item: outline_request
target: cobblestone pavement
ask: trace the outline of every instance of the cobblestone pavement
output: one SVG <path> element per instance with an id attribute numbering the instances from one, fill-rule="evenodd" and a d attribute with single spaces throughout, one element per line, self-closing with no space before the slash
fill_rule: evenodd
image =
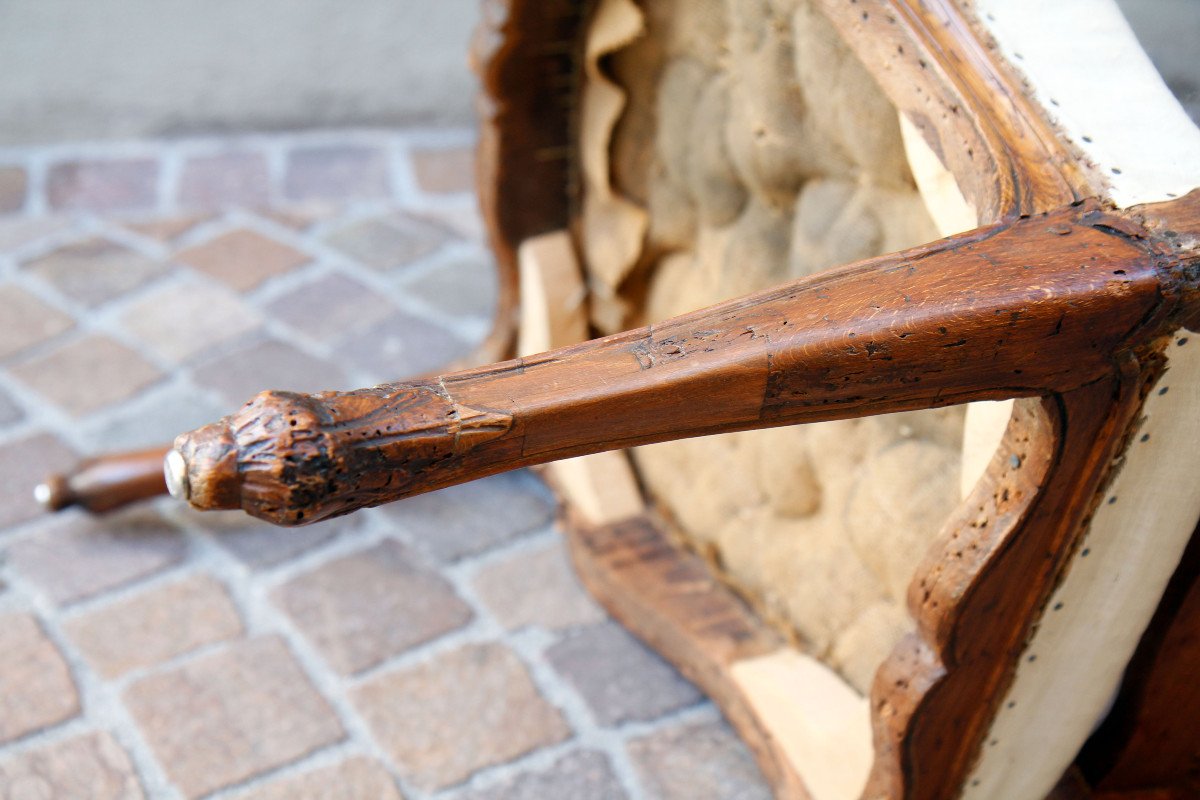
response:
<path id="1" fill-rule="evenodd" d="M 552 523 L 552 498 L 530 473 L 509 474 L 302 529 L 275 529 L 239 516 L 192 514 L 166 499 L 110 517 L 42 516 L 30 497 L 38 478 L 89 453 L 157 444 L 227 412 L 261 388 L 344 389 L 427 371 L 468 352 L 487 330 L 496 284 L 469 189 L 471 131 L 399 131 L 287 135 L 0 150 L 0 797 L 443 798 L 451 799 L 764 798 L 768 794 L 744 748 L 697 691 L 614 623 L 579 589 Z"/>

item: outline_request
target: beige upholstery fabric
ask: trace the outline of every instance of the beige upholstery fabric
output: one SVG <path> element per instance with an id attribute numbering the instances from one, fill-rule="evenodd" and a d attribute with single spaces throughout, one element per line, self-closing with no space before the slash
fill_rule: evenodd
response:
<path id="1" fill-rule="evenodd" d="M 590 269 L 594 322 L 605 332 L 654 321 L 840 264 L 938 238 L 910 176 L 894 110 L 826 22 L 805 0 L 641 0 L 645 34 L 598 62 L 628 97 L 609 144 L 612 191 L 648 211 L 648 230 L 640 242 L 607 245 L 642 255 L 621 284 L 612 285 L 610 271 Z M 866 691 L 878 664 L 910 625 L 903 599 L 910 576 L 957 499 L 962 409 L 937 411 L 696 439 L 641 448 L 633 456 L 650 494 L 696 548 L 710 556 L 729 580 L 771 617 L 798 634 L 802 644 L 843 674 L 859 691 Z M 583 126 L 607 124 L 584 113 Z"/>

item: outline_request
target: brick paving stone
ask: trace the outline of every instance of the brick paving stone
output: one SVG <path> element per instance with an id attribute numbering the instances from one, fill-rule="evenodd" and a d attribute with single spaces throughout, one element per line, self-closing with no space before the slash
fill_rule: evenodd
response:
<path id="1" fill-rule="evenodd" d="M 201 271 L 242 292 L 254 289 L 270 278 L 286 273 L 310 262 L 311 256 L 290 246 L 249 229 L 237 229 L 220 235 L 206 242 L 185 249 L 175 255 L 176 260 Z"/>
<path id="2" fill-rule="evenodd" d="M 273 593 L 274 602 L 286 611 L 334 669 L 345 675 L 360 672 L 415 646 L 467 625 L 474 614 L 442 576 L 418 565 L 398 542 L 386 541 L 372 547 L 329 562 L 312 571 L 293 578 Z"/>
<path id="3" fill-rule="evenodd" d="M 262 218 L 299 232 L 307 231 L 316 224 L 338 213 L 339 209 L 337 205 L 321 202 L 312 202 L 300 205 L 292 205 L 285 209 L 270 208 L 258 209 L 257 214 Z"/>
<path id="4" fill-rule="evenodd" d="M 381 321 L 395 310 L 394 306 L 372 289 L 345 275 L 335 273 L 319 277 L 278 297 L 266 306 L 266 311 L 275 318 L 319 341 L 334 344 L 359 334 L 363 329 Z"/>
<path id="5" fill-rule="evenodd" d="M 403 500 L 383 507 L 387 515 L 401 524 L 421 550 L 441 561 L 451 561 L 481 552 L 547 526 L 553 518 L 553 500 L 547 488 L 528 471 L 523 470 L 495 476 Z"/>
<path id="6" fill-rule="evenodd" d="M 0 166 L 0 213 L 9 213 L 21 210 L 24 206 L 28 187 L 28 177 L 24 168 L 13 166 Z"/>
<path id="7" fill-rule="evenodd" d="M 472 202 L 464 205 L 425 209 L 413 213 L 416 218 L 429 222 L 449 231 L 457 238 L 482 244 L 485 239 L 485 230 L 477 205 Z"/>
<path id="8" fill-rule="evenodd" d="M 632 721 L 648 721 L 700 702 L 703 696 L 670 665 L 642 644 L 615 622 L 604 622 L 571 630 L 546 652 L 546 658 L 563 677 L 581 694 L 599 725 L 610 726 Z"/>
<path id="9" fill-rule="evenodd" d="M 92 667 L 105 678 L 116 678 L 132 670 L 156 665 L 206 645 L 240 636 L 244 630 L 237 611 L 224 588 L 210 576 L 198 575 L 156 588 L 69 619 L 63 628 Z"/>
<path id="10" fill-rule="evenodd" d="M 475 187 L 475 152 L 473 147 L 456 147 L 458 148 L 415 149 L 410 156 L 418 185 L 424 192 L 439 193 L 472 192 Z"/>
<path id="11" fill-rule="evenodd" d="M 364 517 L 357 514 L 294 528 L 276 526 L 256 519 L 240 511 L 196 512 L 189 508 L 182 511 L 190 523 L 210 531 L 219 545 L 252 569 L 265 569 L 279 565 L 331 539 L 358 529 Z"/>
<path id="12" fill-rule="evenodd" d="M 233 404 L 216 402 L 187 383 L 178 382 L 159 385 L 121 404 L 100 418 L 80 427 L 79 436 L 88 452 L 123 451 L 169 444 L 179 434 L 216 420 L 233 410 Z"/>
<path id="13" fill-rule="evenodd" d="M 628 743 L 627 748 L 649 796 L 658 800 L 770 800 L 772 795 L 747 749 L 725 722 L 720 721 L 685 725 L 667 728 Z"/>
<path id="14" fill-rule="evenodd" d="M 344 372 L 334 364 L 309 356 L 287 343 L 272 339 L 267 339 L 251 343 L 198 366 L 194 373 L 196 380 L 203 385 L 216 389 L 235 408 L 263 390 L 283 390 L 307 392 L 351 388 Z"/>
<path id="15" fill-rule="evenodd" d="M 212 214 L 190 214 L 188 215 L 149 219 L 145 221 L 124 223 L 124 227 L 133 232 L 164 244 L 173 242 L 199 225 L 212 219 Z"/>
<path id="16" fill-rule="evenodd" d="M 57 648 L 47 637 L 36 619 L 30 614 L 13 613 L 0 616 L 0 743 L 8 742 L 74 717 L 80 712 L 79 697 L 67 665 Z"/>
<path id="17" fill-rule="evenodd" d="M 243 152 L 227 152 L 213 155 L 192 157 L 184 164 L 180 178 L 178 202 L 180 206 L 188 208 L 214 209 L 235 206 L 255 207 L 266 204 L 269 200 L 269 177 L 266 159 L 261 153 Z"/>
<path id="18" fill-rule="evenodd" d="M 44 432 L 0 444 L 0 531 L 9 526 L 43 515 L 45 512 L 33 497 L 34 488 L 48 475 L 69 468 L 77 461 L 77 456 L 72 449 L 55 436 Z"/>
<path id="19" fill-rule="evenodd" d="M 582 588 L 570 565 L 562 542 L 558 540 L 530 552 L 521 552 L 485 567 L 475 577 L 473 588 L 499 622 L 509 631 L 534 624 L 551 630 L 604 621 L 607 615 Z"/>
<path id="20" fill-rule="evenodd" d="M 43 397 L 74 416 L 79 417 L 127 399 L 159 380 L 163 374 L 140 355 L 105 335 L 89 335 L 9 368 L 12 374 Z"/>
<path id="21" fill-rule="evenodd" d="M 490 321 L 495 315 L 498 291 L 497 270 L 490 256 L 481 253 L 478 257 L 452 259 L 405 282 L 402 287 L 406 293 L 419 299 L 439 314 L 455 320 L 468 319 Z"/>
<path id="22" fill-rule="evenodd" d="M 71 738 L 24 752 L 0 761 L 0 796 L 8 800 L 140 800 L 144 795 L 129 756 L 107 732 L 97 732 Z"/>
<path id="23" fill-rule="evenodd" d="M 123 314 L 121 320 L 124 327 L 147 344 L 149 348 L 160 356 L 176 363 L 184 362 L 219 344 L 239 337 L 257 328 L 261 322 L 259 314 L 228 289 L 192 282 L 159 288 L 143 297 Z"/>
<path id="24" fill-rule="evenodd" d="M 100 517 L 89 516 L 81 512 L 65 512 L 40 522 L 34 532 L 8 545 L 5 557 L 11 568 L 36 585 L 54 602 L 61 605 L 77 601 L 154 574 L 181 561 L 186 553 L 186 540 L 153 509 L 142 506 Z"/>
<path id="25" fill-rule="evenodd" d="M 445 229 L 433 223 L 403 214 L 394 214 L 388 216 L 365 220 L 339 229 L 324 238 L 328 244 L 368 266 L 380 271 L 386 271 L 407 265 L 433 253 L 443 246 L 450 238 Z"/>
<path id="26" fill-rule="evenodd" d="M 18 403 L 2 389 L 0 389 L 0 428 L 14 423 L 24 418 L 24 411 Z"/>
<path id="27" fill-rule="evenodd" d="M 591 751 L 572 752 L 561 758 L 546 770 L 525 772 L 486 788 L 462 793 L 455 800 L 621 800 L 627 796 L 613 772 L 608 760 L 602 753 Z"/>
<path id="28" fill-rule="evenodd" d="M 322 200 L 327 201 L 341 201 L 366 198 L 383 198 L 389 194 L 389 184 L 387 158 L 383 150 L 373 147 L 339 145 L 297 148 L 288 155 L 284 194 L 291 200 L 302 201 Z"/>
<path id="29" fill-rule="evenodd" d="M 539 695 L 525 667 L 507 647 L 499 644 L 470 644 L 413 667 L 373 678 L 353 692 L 352 699 L 380 742 L 406 777 L 423 790 L 441 789 L 461 782 L 480 769 L 495 765 L 569 738 L 571 732 L 558 711 Z"/>
<path id="30" fill-rule="evenodd" d="M 39 276 L 67 297 L 86 306 L 94 307 L 123 295 L 166 273 L 167 266 L 116 243 L 100 237 L 94 237 L 66 245 L 38 258 L 25 262 L 22 268 Z"/>
<path id="31" fill-rule="evenodd" d="M 344 738 L 344 730 L 325 699 L 319 695 L 281 640 L 274 636 L 232 644 L 219 652 L 198 658 L 181 667 L 141 679 L 129 687 L 123 697 L 142 734 L 170 779 L 190 798 L 199 797 L 293 761 Z"/>
<path id="32" fill-rule="evenodd" d="M 158 163 L 151 159 L 133 159 L 105 161 L 71 161 L 52 165 L 47 176 L 46 193 L 50 206 L 57 210 L 78 210 L 102 212 L 116 212 L 151 208 L 157 204 Z"/>
<path id="33" fill-rule="evenodd" d="M 362 757 L 353 757 L 337 764 L 274 780 L 246 792 L 234 795 L 235 800 L 403 800 L 393 780 L 386 770 L 376 761 Z"/>
<path id="34" fill-rule="evenodd" d="M 19 287 L 11 285 L 0 286 L 0 307 L 5 311 L 0 316 L 0 359 L 4 359 L 71 329 L 75 325 L 72 317 L 48 305 Z"/>
<path id="35" fill-rule="evenodd" d="M 0 218 L 0 251 L 9 251 L 19 248 L 65 229 L 71 224 L 66 218 L 53 216 L 31 217 L 18 215 Z"/>
<path id="36" fill-rule="evenodd" d="M 335 349 L 337 357 L 381 380 L 388 381 L 413 377 L 445 369 L 455 359 L 464 357 L 470 353 L 470 346 L 454 333 L 441 326 L 403 311 L 395 311 L 382 321 L 352 336 Z"/>

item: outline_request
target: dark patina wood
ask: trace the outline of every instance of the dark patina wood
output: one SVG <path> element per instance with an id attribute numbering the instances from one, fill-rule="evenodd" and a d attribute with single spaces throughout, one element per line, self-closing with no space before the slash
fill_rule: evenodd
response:
<path id="1" fill-rule="evenodd" d="M 573 195 L 572 111 L 575 102 L 584 22 L 591 3 L 580 0 L 496 0 L 482 4 L 482 19 L 472 42 L 471 61 L 482 87 L 476 104 L 480 130 L 476 169 L 480 208 L 486 224 L 500 279 L 497 313 L 492 333 L 481 351 L 491 361 L 511 356 L 515 343 L 518 302 L 518 276 L 516 249 L 525 238 L 567 227 L 572 206 L 563 199 Z"/>

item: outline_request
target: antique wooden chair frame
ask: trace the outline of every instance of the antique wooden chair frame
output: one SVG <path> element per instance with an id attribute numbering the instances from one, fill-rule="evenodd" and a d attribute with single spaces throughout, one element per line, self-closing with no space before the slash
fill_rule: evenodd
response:
<path id="1" fill-rule="evenodd" d="M 493 3 L 475 51 L 485 95 L 479 183 L 482 207 L 502 272 L 501 309 L 489 356 L 511 356 L 519 318 L 549 352 L 427 379 L 343 393 L 264 392 L 230 417 L 179 439 L 167 462 L 172 491 L 199 508 L 237 508 L 281 524 L 301 524 L 505 470 L 689 436 L 1016 397 L 1007 429 L 984 474 L 944 529 L 938 550 L 914 576 L 909 599 L 917 629 L 880 668 L 867 706 L 874 743 L 820 727 L 844 711 L 840 696 L 797 700 L 788 693 L 821 693 L 824 679 L 714 575 L 701 555 L 684 550 L 637 492 L 627 466 L 608 460 L 549 473 L 568 500 L 563 518 L 579 575 L 611 612 L 712 696 L 751 747 L 780 797 L 853 797 L 869 772 L 863 797 L 939 798 L 984 791 L 998 767 L 984 765 L 1022 664 L 1063 659 L 1034 646 L 1098 527 L 1126 524 L 1110 507 L 1124 501 L 1122 483 L 1167 479 L 1135 447 L 1147 414 L 1177 414 L 1174 376 L 1196 383 L 1184 344 L 1200 310 L 1200 193 L 1118 211 L 1102 175 L 1052 124 L 969 12 L 952 0 L 821 0 L 819 4 L 977 216 L 976 229 L 903 252 L 875 258 L 645 328 L 580 344 L 581 321 L 553 308 L 555 270 L 570 269 L 574 210 L 569 112 L 549 102 L 577 67 L 574 55 L 590 4 L 561 0 Z M 1178 686 L 1179 669 L 1152 655 L 1197 626 L 1194 556 L 1185 556 L 1170 602 L 1143 639 L 1136 697 L 1121 696 L 1124 730 L 1114 731 L 1089 778 L 1103 791 L 1178 787 L 1189 752 L 1161 694 Z M 133 487 L 122 500 L 159 491 L 145 466 L 155 452 L 87 472 L 96 487 Z M 1170 535 L 1149 608 L 1156 606 L 1198 514 L 1189 494 L 1177 512 L 1188 532 Z M 89 494 L 86 476 L 52 486 L 55 502 Z M 1152 717 L 1161 729 L 1157 756 L 1134 720 Z M 566 231 L 567 252 L 555 255 L 537 242 Z M 808 731 L 796 730 L 798 706 L 813 716 Z"/>

